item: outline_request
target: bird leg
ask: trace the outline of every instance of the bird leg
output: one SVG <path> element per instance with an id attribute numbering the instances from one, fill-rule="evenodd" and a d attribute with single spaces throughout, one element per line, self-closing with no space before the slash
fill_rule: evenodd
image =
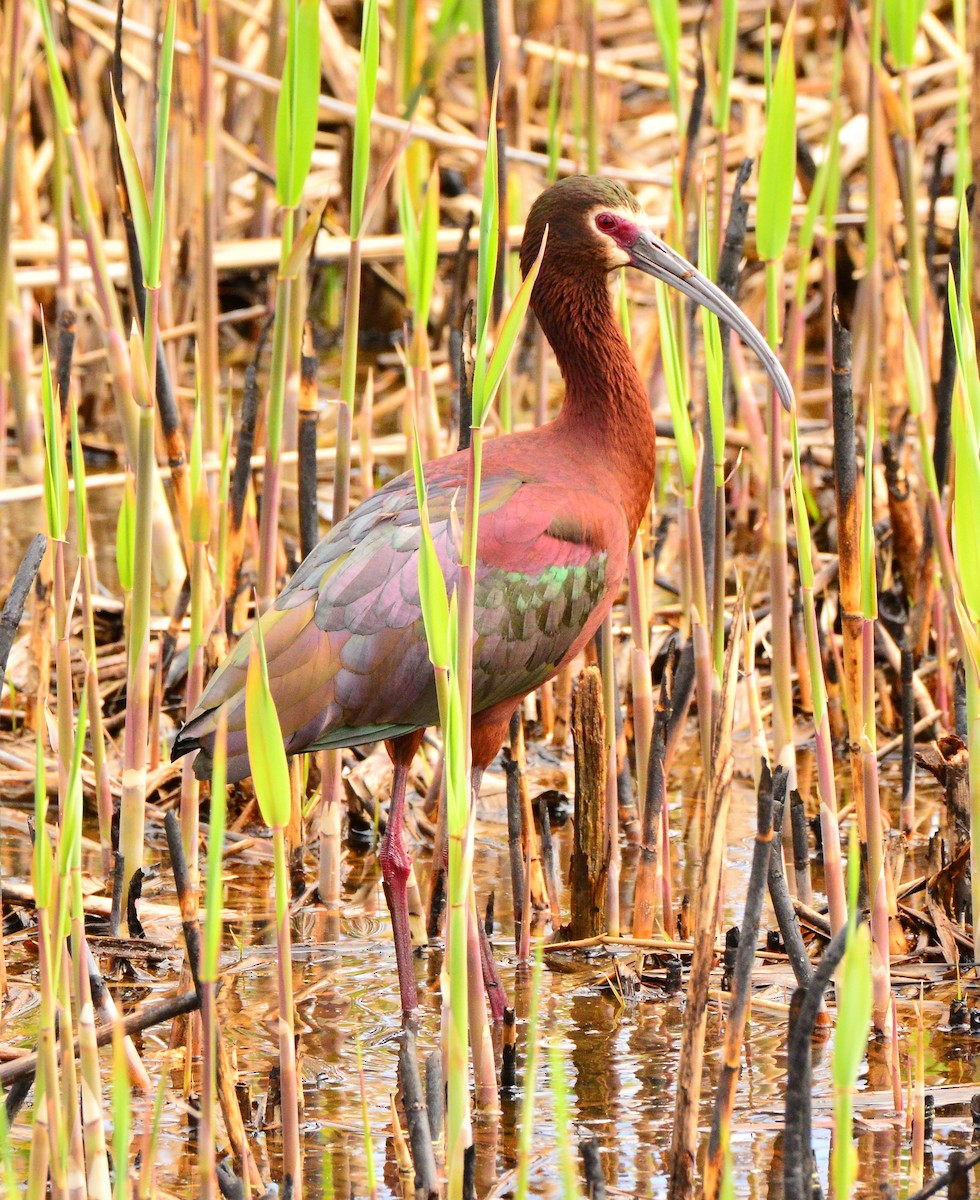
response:
<path id="1" fill-rule="evenodd" d="M 390 912 L 403 1015 L 411 1013 L 418 1005 L 408 907 L 408 881 L 412 863 L 405 843 L 403 822 L 405 796 L 412 753 L 405 762 L 405 755 L 400 753 L 395 756 L 393 784 L 386 829 L 382 840 L 379 854 L 384 892 Z"/>

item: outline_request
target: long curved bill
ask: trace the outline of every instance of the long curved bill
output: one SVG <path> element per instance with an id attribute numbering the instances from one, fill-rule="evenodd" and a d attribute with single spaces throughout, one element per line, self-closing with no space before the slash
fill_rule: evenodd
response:
<path id="1" fill-rule="evenodd" d="M 632 265 L 680 292 L 712 312 L 739 335 L 742 340 L 753 349 L 771 379 L 785 409 L 791 412 L 794 401 L 792 386 L 780 362 L 760 333 L 728 296 L 685 259 L 648 231 L 641 229 L 632 246 L 627 249 Z"/>

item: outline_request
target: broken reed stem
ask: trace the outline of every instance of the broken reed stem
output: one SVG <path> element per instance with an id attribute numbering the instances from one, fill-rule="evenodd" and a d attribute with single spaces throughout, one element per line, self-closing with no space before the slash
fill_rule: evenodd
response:
<path id="1" fill-rule="evenodd" d="M 439 1180 L 427 1107 L 419 1069 L 415 1031 L 409 1026 L 404 1026 L 399 1054 L 399 1076 L 411 1147 L 416 1195 L 426 1200 L 433 1200 L 438 1194 Z"/>
<path id="2" fill-rule="evenodd" d="M 617 695 L 612 620 L 611 614 L 607 614 L 600 628 L 599 645 L 601 649 L 600 662 L 603 691 L 603 712 L 606 716 L 604 731 L 604 741 L 606 749 L 605 800 L 605 844 L 604 855 L 607 864 L 606 883 L 606 932 L 611 936 L 618 936 L 620 931 L 619 892 L 621 861 L 619 838 L 619 804 L 616 741 L 616 717 L 619 708 Z"/>
<path id="3" fill-rule="evenodd" d="M 769 860 L 768 883 L 771 900 L 786 953 L 798 984 L 805 987 L 813 976 L 813 968 L 803 940 L 785 875 L 783 853 L 783 833 L 788 780 L 786 769 L 778 765 L 772 778 L 773 834 L 772 840 L 773 846 Z"/>
<path id="4" fill-rule="evenodd" d="M 593 937 L 606 932 L 608 849 L 606 838 L 606 776 L 608 761 L 606 742 L 606 718 L 603 705 L 602 678 L 597 666 L 588 666 L 580 674 L 572 718 L 575 769 L 574 822 L 574 840 L 570 866 L 570 918 L 568 933 L 572 940 Z"/>
<path id="5" fill-rule="evenodd" d="M 912 833 L 915 823 L 915 707 L 912 684 L 914 669 L 914 655 L 911 647 L 907 644 L 902 647 L 901 665 L 902 762 L 901 831 L 907 836 Z"/>
<path id="6" fill-rule="evenodd" d="M 280 271 L 277 282 L 272 354 L 266 418 L 265 458 L 259 532 L 258 597 L 260 612 L 264 612 L 273 601 L 276 588 L 279 540 L 278 527 L 282 488 L 280 453 L 283 432 L 289 329 L 291 317 L 291 282 L 283 276 L 282 269 L 293 243 L 295 210 L 287 208 L 283 210 Z"/>
<path id="7" fill-rule="evenodd" d="M 731 988 L 731 998 L 726 1019 L 721 1064 L 707 1154 L 703 1189 L 705 1200 L 716 1200 L 719 1196 L 726 1149 L 729 1145 L 736 1086 L 741 1068 L 741 1058 L 745 1027 L 751 1005 L 752 973 L 762 909 L 767 889 L 768 866 L 772 841 L 772 782 L 768 764 L 764 764 L 758 790 L 757 811 L 757 829 Z"/>
<path id="8" fill-rule="evenodd" d="M 300 361 L 300 378 L 298 404 L 298 509 L 301 559 L 306 559 L 319 540 L 319 520 L 317 504 L 317 359 L 314 351 L 312 321 L 306 320 L 304 327 L 303 349 Z"/>
<path id="9" fill-rule="evenodd" d="M 655 929 L 663 931 L 668 910 L 663 903 L 662 877 L 665 870 L 669 872 L 669 862 L 660 854 L 662 835 L 662 813 L 666 813 L 666 771 L 667 733 L 673 709 L 673 677 L 680 654 L 676 638 L 672 636 L 668 646 L 657 706 L 654 716 L 648 759 L 648 772 L 644 806 L 641 845 L 633 908 L 633 936 L 644 938 L 651 937 Z"/>
<path id="10" fill-rule="evenodd" d="M 694 945 L 682 1028 L 671 1151 L 671 1170 L 668 1195 L 672 1200 L 684 1200 L 693 1193 L 700 1099 L 710 973 L 713 965 L 718 904 L 722 877 L 734 762 L 732 751 L 732 727 L 744 615 L 743 601 L 740 595 L 728 641 L 721 688 L 721 703 L 715 718 L 711 751 L 711 775 L 706 793 L 705 833 L 700 880 L 696 903 Z"/>
<path id="11" fill-rule="evenodd" d="M 843 957 L 847 942 L 848 930 L 846 925 L 833 938 L 826 948 L 819 964 L 806 985 L 801 985 L 794 994 L 787 1051 L 787 1078 L 784 1143 L 784 1200 L 808 1200 L 811 1190 L 809 1182 L 812 1157 L 811 1126 L 811 1046 L 814 1029 L 823 1006 L 823 995 Z M 837 1131 L 842 1136 L 850 1136 L 850 1130 Z"/>
<path id="12" fill-rule="evenodd" d="M 229 510 L 227 572 L 223 585 L 226 602 L 226 631 L 230 635 L 234 622 L 234 613 L 244 549 L 244 535 L 243 528 L 246 500 L 251 484 L 251 464 L 259 402 L 257 368 L 254 362 L 245 369 L 238 440 L 229 494 Z"/>

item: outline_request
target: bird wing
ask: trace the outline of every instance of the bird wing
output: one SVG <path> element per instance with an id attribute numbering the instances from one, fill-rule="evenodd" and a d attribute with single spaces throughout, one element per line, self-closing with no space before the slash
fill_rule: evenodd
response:
<path id="1" fill-rule="evenodd" d="M 271 685 L 287 752 L 357 744 L 392 737 L 438 722 L 438 707 L 419 600 L 418 559 L 421 531 L 413 477 L 405 474 L 360 505 L 311 552 L 261 621 Z M 597 498 L 553 488 L 510 468 L 485 474 L 481 482 L 478 563 L 475 586 L 474 707 L 478 711 L 509 697 L 527 693 L 550 676 L 572 648 L 609 584 L 608 548 L 598 546 Z M 207 776 L 220 706 L 228 712 L 228 772 L 230 780 L 248 774 L 244 711 L 244 691 L 252 633 L 248 631 L 213 677 L 174 745 L 174 756 L 203 747 L 194 769 Z M 458 582 L 459 532 L 465 500 L 465 459 L 447 458 L 427 466 L 427 490 L 433 539 L 450 589 Z M 627 549 L 616 547 L 621 579 Z"/>

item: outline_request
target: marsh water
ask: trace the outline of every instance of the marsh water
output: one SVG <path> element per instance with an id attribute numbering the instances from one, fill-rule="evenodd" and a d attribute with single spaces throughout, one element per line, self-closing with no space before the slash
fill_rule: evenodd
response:
<path id="1" fill-rule="evenodd" d="M 391 1136 L 391 1095 L 395 1091 L 400 1012 L 390 928 L 374 851 L 346 846 L 342 910 L 333 918 L 311 901 L 293 915 L 294 973 L 303 1093 L 302 1134 L 309 1194 L 319 1194 L 326 1177 L 339 1197 L 369 1193 L 358 1050 L 378 1195 L 409 1195 L 398 1173 Z M 614 1194 L 665 1195 L 684 989 L 670 985 L 664 957 L 648 959 L 639 987 L 608 986 L 613 959 L 608 952 L 548 951 L 542 976 L 539 1033 L 541 1048 L 557 1047 L 570 1096 L 573 1146 L 587 1130 L 599 1139 L 604 1173 Z M 276 1004 L 270 844 L 261 828 L 250 824 L 229 841 L 225 863 L 225 928 L 221 964 L 220 1018 L 237 1062 L 242 1100 L 263 1172 L 279 1176 L 278 1115 L 266 1108 L 278 1052 L 273 1018 Z M 754 974 L 756 1000 L 749 1023 L 731 1147 L 737 1196 L 781 1196 L 787 1006 L 793 985 L 784 955 L 759 953 Z M 951 1151 L 974 1143 L 968 1098 L 980 1084 L 980 1040 L 943 1028 L 956 983 L 910 961 L 894 961 L 903 1085 L 914 1046 L 919 979 L 925 980 L 926 1083 L 936 1102 L 934 1129 L 926 1148 L 925 1177 L 941 1169 Z M 151 825 L 143 920 L 151 953 L 127 964 L 99 955 L 117 1001 L 124 1010 L 176 991 L 183 956 L 179 921 L 169 865 L 159 826 Z M 496 895 L 494 948 L 518 1022 L 518 1080 L 523 1080 L 531 976 L 515 955 L 501 773 L 489 772 L 477 827 L 476 886 L 479 904 Z M 870 1194 L 883 1182 L 908 1191 L 909 1141 L 905 1114 L 896 1117 L 884 1047 L 872 1042 L 857 1101 L 855 1117 L 861 1187 Z M 152 1171 L 161 1194 L 196 1195 L 196 1132 L 186 1106 L 176 1101 L 185 1083 L 183 1052 L 167 1050 L 169 1024 L 144 1034 L 136 1041 L 155 1084 L 165 1075 L 168 1092 Z M 477 1115 L 475 1123 L 477 1196 L 507 1195 L 513 1187 L 522 1096 L 520 1086 L 495 1115 Z M 6 1047 L 31 1047 L 38 1019 L 35 962 L 30 926 L 5 938 L 11 997 L 0 1018 L 0 1042 Z M 748 743 L 742 740 L 730 822 L 724 889 L 725 926 L 739 922 L 754 832 L 755 804 L 748 772 Z M 691 753 L 670 776 L 670 796 L 675 889 L 689 893 L 695 884 L 699 776 Z M 559 1195 L 559 1155 L 552 1096 L 553 1061 L 542 1054 L 534 1108 L 531 1190 L 539 1195 Z M 814 1043 L 814 1149 L 821 1176 L 826 1180 L 831 1143 L 831 1034 Z M 422 951 L 416 962 L 422 1005 L 419 1023 L 420 1056 L 438 1047 L 440 947 Z M 24 810 L 3 808 L 2 872 L 5 885 L 30 885 L 30 846 Z M 708 1128 L 723 1027 L 723 1006 L 713 991 L 708 1020 L 702 1127 Z M 628 929 L 636 851 L 623 847 L 622 924 Z M 530 741 L 530 762 L 551 772 L 570 771 L 570 760 Z M 154 1102 L 134 1096 L 135 1139 L 144 1136 Z M 418 843 L 413 852 L 425 896 L 431 851 Z M 14 1151 L 26 1171 L 27 1125 L 13 1126 Z M 568 825 L 554 831 L 565 881 L 570 837 Z M 623 968 L 640 964 L 635 950 L 616 953 Z M 90 842 L 88 868 L 98 874 L 97 853 Z M 922 872 L 910 853 L 904 876 Z M 885 770 L 885 787 L 897 789 L 895 774 Z M 315 861 L 307 854 L 307 875 L 315 879 Z M 767 910 L 763 928 L 775 926 Z"/>

